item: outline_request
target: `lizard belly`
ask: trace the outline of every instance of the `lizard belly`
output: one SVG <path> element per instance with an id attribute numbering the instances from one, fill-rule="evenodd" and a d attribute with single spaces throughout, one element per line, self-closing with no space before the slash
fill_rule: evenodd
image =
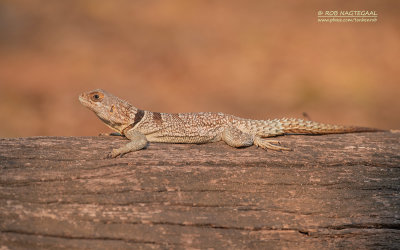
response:
<path id="1" fill-rule="evenodd" d="M 220 141 L 221 137 L 222 131 L 218 131 L 221 130 L 219 129 L 216 131 L 212 131 L 208 130 L 207 133 L 200 133 L 197 131 L 190 133 L 174 133 L 163 131 L 158 131 L 154 133 L 146 134 L 146 137 L 149 142 L 153 142 L 176 143 L 190 143 L 199 144 Z"/>
<path id="2" fill-rule="evenodd" d="M 176 114 L 158 113 L 152 112 L 151 115 L 145 116 L 145 120 L 139 123 L 135 129 L 146 135 L 147 140 L 151 142 L 182 143 L 193 143 L 197 144 L 204 143 L 213 142 L 221 140 L 222 133 L 226 124 L 225 117 L 227 115 L 216 113 L 190 113 Z"/>

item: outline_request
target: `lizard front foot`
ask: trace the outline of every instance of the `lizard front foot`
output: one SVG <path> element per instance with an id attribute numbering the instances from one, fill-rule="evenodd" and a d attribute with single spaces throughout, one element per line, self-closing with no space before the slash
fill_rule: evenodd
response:
<path id="1" fill-rule="evenodd" d="M 113 149 L 111 152 L 106 155 L 106 159 L 108 159 L 117 158 L 118 156 L 122 157 L 123 155 L 124 154 L 120 152 L 116 149 Z"/>
<path id="2" fill-rule="evenodd" d="M 115 149 L 113 149 L 109 155 L 107 157 L 111 158 L 115 158 L 119 156 L 121 156 L 127 153 L 139 150 L 144 148 L 147 146 L 148 142 L 145 136 L 141 133 L 133 130 L 134 131 L 129 131 L 125 134 L 127 138 L 131 140 L 130 142 L 119 148 Z"/>
<path id="3" fill-rule="evenodd" d="M 273 140 L 269 140 L 263 139 L 259 137 L 255 137 L 253 142 L 255 146 L 260 147 L 266 150 L 269 149 L 277 151 L 291 151 L 291 149 L 286 147 L 275 145 L 275 144 L 280 144 L 279 141 Z M 272 143 L 276 143 L 274 144 Z"/>

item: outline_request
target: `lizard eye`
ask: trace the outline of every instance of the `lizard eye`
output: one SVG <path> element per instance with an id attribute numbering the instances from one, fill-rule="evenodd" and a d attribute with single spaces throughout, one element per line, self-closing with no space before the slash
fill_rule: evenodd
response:
<path id="1" fill-rule="evenodd" d="M 103 94 L 99 92 L 96 92 L 91 95 L 91 100 L 95 102 L 99 102 L 103 99 L 104 95 Z"/>

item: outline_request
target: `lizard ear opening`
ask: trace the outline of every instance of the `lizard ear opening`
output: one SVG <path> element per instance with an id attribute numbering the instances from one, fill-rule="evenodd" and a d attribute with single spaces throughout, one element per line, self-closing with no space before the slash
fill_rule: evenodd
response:
<path id="1" fill-rule="evenodd" d="M 90 99 L 95 102 L 99 102 L 103 100 L 104 96 L 104 94 L 100 92 L 94 92 L 90 94 Z"/>

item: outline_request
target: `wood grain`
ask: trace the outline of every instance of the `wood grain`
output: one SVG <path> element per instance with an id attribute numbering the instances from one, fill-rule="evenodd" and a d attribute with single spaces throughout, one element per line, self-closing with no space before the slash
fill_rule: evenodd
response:
<path id="1" fill-rule="evenodd" d="M 241 149 L 234 149 L 222 143 L 199 145 L 167 144 L 152 143 L 146 150 L 130 153 L 119 159 L 103 159 L 110 150 L 127 142 L 123 137 L 39 137 L 0 139 L 0 249 L 126 249 L 205 248 L 224 249 L 313 248 L 400 248 L 400 134 L 388 132 L 354 134 L 314 136 L 287 136 L 278 138 L 283 145 L 294 149 L 289 152 L 266 151 L 253 147 Z"/>

